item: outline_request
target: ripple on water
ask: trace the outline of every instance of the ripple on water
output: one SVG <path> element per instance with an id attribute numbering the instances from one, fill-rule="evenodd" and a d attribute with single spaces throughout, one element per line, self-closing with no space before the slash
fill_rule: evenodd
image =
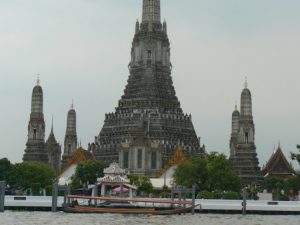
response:
<path id="1" fill-rule="evenodd" d="M 190 215 L 172 216 L 154 216 L 140 215 L 136 216 L 132 215 L 106 214 L 66 214 L 62 212 L 55 213 L 45 212 L 25 212 L 7 211 L 0 215 L 0 225 L 64 225 L 68 224 L 77 225 L 87 224 L 92 225 L 168 225 L 218 225 L 216 224 L 224 225 L 293 225 L 300 224 L 300 216 L 273 216 L 251 215 L 243 216 L 239 215 L 207 214 L 197 214 L 194 216 Z"/>

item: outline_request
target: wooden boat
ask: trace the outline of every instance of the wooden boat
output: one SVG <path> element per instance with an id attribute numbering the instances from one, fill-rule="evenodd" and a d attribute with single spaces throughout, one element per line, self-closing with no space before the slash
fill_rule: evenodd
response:
<path id="1" fill-rule="evenodd" d="M 193 206 L 191 201 L 169 200 L 146 199 L 136 198 L 119 198 L 97 197 L 75 196 L 67 196 L 73 203 L 64 208 L 64 212 L 71 213 L 108 213 L 131 214 L 138 214 L 159 215 L 163 215 L 182 214 L 187 213 L 192 211 L 196 206 Z M 74 199 L 82 199 L 92 201 L 92 200 L 97 201 L 101 200 L 106 202 L 101 204 L 91 205 L 82 205 L 74 204 Z M 145 203 L 147 204 L 152 203 L 153 205 L 150 207 L 145 206 L 145 207 L 140 206 L 132 205 L 133 202 L 138 203 Z M 160 204 L 170 204 L 170 207 L 155 207 L 154 204 Z M 185 205 L 190 205 L 186 208 Z"/>
<path id="2" fill-rule="evenodd" d="M 76 206 L 72 207 L 68 207 L 64 209 L 64 212 L 71 213 L 109 213 L 130 214 L 138 214 L 159 215 L 167 215 L 182 214 L 191 212 L 191 210 L 195 207 L 182 208 L 184 207 L 176 208 L 170 208 L 166 209 L 158 208 L 149 208 L 143 207 L 129 208 L 123 207 L 125 208 L 112 208 L 100 207 L 80 206 Z"/>

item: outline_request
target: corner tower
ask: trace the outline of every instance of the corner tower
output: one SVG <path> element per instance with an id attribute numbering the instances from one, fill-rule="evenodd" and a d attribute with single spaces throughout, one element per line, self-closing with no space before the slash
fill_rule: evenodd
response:
<path id="1" fill-rule="evenodd" d="M 252 112 L 252 99 L 250 90 L 248 88 L 248 84 L 246 80 L 245 87 L 241 94 L 241 99 L 240 114 L 237 109 L 233 112 L 232 121 L 232 131 L 230 143 L 230 159 L 232 163 L 234 170 L 238 173 L 242 180 L 244 185 L 247 185 L 253 183 L 257 183 L 261 181 L 260 169 L 256 151 L 255 138 L 255 129 Z"/>
<path id="2" fill-rule="evenodd" d="M 76 121 L 76 112 L 74 108 L 74 104 L 72 102 L 71 108 L 68 112 L 67 117 L 67 125 L 64 143 L 64 152 L 62 158 L 62 170 L 67 163 L 70 156 L 76 151 L 77 147 L 77 140 Z"/>
<path id="3" fill-rule="evenodd" d="M 169 160 L 174 154 L 179 144 L 184 146 L 184 151 L 187 156 L 203 156 L 205 153 L 204 148 L 200 148 L 200 141 L 197 136 L 193 126 L 191 115 L 184 114 L 175 92 L 171 75 L 172 65 L 170 61 L 170 44 L 167 33 L 167 22 L 161 23 L 161 19 L 160 0 L 143 0 L 143 10 L 141 24 L 137 21 L 135 25 L 135 32 L 131 49 L 131 59 L 129 65 L 129 75 L 128 82 L 125 88 L 124 93 L 117 106 L 115 112 L 106 114 L 103 127 L 93 144 L 89 145 L 97 160 L 103 160 L 110 163 L 115 161 L 119 163 L 121 167 L 129 169 L 132 173 L 152 176 L 167 164 Z"/>
<path id="4" fill-rule="evenodd" d="M 37 83 L 32 92 L 31 107 L 31 111 L 30 118 L 28 126 L 28 140 L 27 140 L 25 152 L 23 156 L 23 162 L 35 162 L 48 163 L 48 155 L 45 144 L 45 124 L 43 110 L 43 91 L 40 85 L 40 81 L 38 77 Z"/>

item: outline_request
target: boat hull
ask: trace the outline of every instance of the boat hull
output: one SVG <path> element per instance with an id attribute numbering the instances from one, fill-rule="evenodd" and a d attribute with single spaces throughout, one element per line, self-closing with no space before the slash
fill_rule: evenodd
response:
<path id="1" fill-rule="evenodd" d="M 192 212 L 190 211 L 194 208 L 193 207 L 183 208 L 165 209 L 149 208 L 141 208 L 143 207 L 137 208 L 125 208 L 127 207 L 121 208 L 112 208 L 100 207 L 80 206 L 75 206 L 73 207 L 67 207 L 63 210 L 68 213 L 108 213 L 129 214 L 137 214 L 158 215 L 167 215 L 182 214 Z"/>

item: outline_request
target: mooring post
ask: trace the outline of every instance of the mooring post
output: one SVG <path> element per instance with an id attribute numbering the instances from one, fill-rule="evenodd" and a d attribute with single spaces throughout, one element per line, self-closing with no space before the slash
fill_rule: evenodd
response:
<path id="1" fill-rule="evenodd" d="M 178 198 L 180 202 L 182 199 L 182 188 L 184 187 L 180 186 L 179 187 L 179 191 L 178 196 L 179 194 Z"/>
<path id="2" fill-rule="evenodd" d="M 54 184 L 53 182 L 52 189 L 52 212 L 57 212 L 57 208 L 58 194 L 58 184 L 56 181 Z"/>
<path id="3" fill-rule="evenodd" d="M 70 198 L 67 197 L 72 193 L 71 192 L 71 186 L 72 185 L 68 184 L 67 188 L 66 192 L 67 190 L 66 198 L 67 198 L 67 202 L 68 206 L 69 206 L 71 202 L 70 203 Z"/>
<path id="4" fill-rule="evenodd" d="M 69 200 L 70 199 L 66 197 L 69 195 L 70 190 L 70 186 L 68 185 L 66 185 L 62 188 L 60 189 L 64 191 L 64 197 L 63 208 L 67 207 L 67 204 L 70 203 Z"/>
<path id="5" fill-rule="evenodd" d="M 243 201 L 242 206 L 243 206 L 242 210 L 243 216 L 245 216 L 247 212 L 247 189 L 245 188 L 243 188 Z"/>
<path id="6" fill-rule="evenodd" d="M 172 187 L 171 192 L 171 199 L 173 203 L 174 200 L 174 189 Z M 173 205 L 175 204 L 171 204 L 171 207 L 175 206 Z"/>
<path id="7" fill-rule="evenodd" d="M 95 183 L 94 190 L 94 197 L 98 197 L 98 187 L 97 183 Z M 94 202 L 95 206 L 97 206 L 97 200 L 96 198 Z"/>
<path id="8" fill-rule="evenodd" d="M 192 208 L 193 206 L 192 211 L 192 215 L 196 214 L 195 213 L 195 190 L 196 188 L 195 183 L 192 187 Z"/>
<path id="9" fill-rule="evenodd" d="M 5 185 L 6 187 L 5 181 L 0 181 L 0 212 L 4 212 L 4 208 L 5 192 Z"/>

